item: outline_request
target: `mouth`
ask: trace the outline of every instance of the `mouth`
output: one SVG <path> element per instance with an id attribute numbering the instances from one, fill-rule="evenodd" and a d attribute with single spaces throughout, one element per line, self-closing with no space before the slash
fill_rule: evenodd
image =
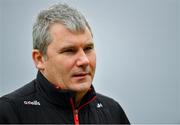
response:
<path id="1" fill-rule="evenodd" d="M 77 73 L 73 74 L 73 77 L 78 78 L 85 78 L 85 77 L 90 75 L 90 73 L 84 72 L 79 72 L 81 73 Z"/>

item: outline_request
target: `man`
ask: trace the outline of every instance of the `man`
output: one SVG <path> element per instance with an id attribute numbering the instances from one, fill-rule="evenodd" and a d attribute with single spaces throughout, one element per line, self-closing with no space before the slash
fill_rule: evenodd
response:
<path id="1" fill-rule="evenodd" d="M 33 27 L 33 48 L 32 55 L 35 65 L 38 70 L 37 78 L 18 90 L 0 98 L 0 123 L 57 123 L 70 124 L 93 123 L 102 124 L 100 123 L 109 124 L 130 124 L 123 110 L 117 102 L 110 98 L 97 93 L 96 93 L 92 84 L 96 66 L 96 55 L 94 47 L 93 36 L 89 25 L 85 18 L 81 13 L 65 4 L 58 4 L 40 12 Z"/>

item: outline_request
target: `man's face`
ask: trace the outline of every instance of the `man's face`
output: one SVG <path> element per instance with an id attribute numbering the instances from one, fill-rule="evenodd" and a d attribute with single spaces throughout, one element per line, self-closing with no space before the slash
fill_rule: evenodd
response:
<path id="1" fill-rule="evenodd" d="M 94 45 L 92 37 L 90 32 L 87 27 L 84 33 L 82 33 L 76 34 L 69 31 L 62 25 L 60 24 L 53 24 L 50 28 L 50 33 L 53 40 L 49 45 L 46 53 L 47 59 L 43 61 L 43 67 L 44 67 L 41 71 L 46 78 L 52 83 L 61 88 L 66 90 L 70 90 L 78 92 L 87 91 L 90 87 L 92 83 L 95 71 L 96 63 L 96 54 L 94 49 Z"/>

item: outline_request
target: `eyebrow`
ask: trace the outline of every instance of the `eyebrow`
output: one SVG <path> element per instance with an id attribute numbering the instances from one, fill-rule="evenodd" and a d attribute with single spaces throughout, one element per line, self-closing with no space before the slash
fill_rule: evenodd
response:
<path id="1" fill-rule="evenodd" d="M 88 43 L 84 46 L 94 46 L 94 43 L 92 42 Z"/>
<path id="2" fill-rule="evenodd" d="M 66 46 L 65 46 L 59 49 L 59 51 L 64 51 L 68 49 L 74 49 L 76 47 L 73 45 L 68 45 Z"/>
<path id="3" fill-rule="evenodd" d="M 70 45 L 65 45 L 59 49 L 58 48 L 58 52 L 60 52 L 64 51 L 68 49 L 75 49 L 76 47 L 76 45 L 68 44 Z M 90 43 L 85 44 L 83 48 L 90 47 L 94 47 L 94 43 L 92 42 L 88 42 Z"/>

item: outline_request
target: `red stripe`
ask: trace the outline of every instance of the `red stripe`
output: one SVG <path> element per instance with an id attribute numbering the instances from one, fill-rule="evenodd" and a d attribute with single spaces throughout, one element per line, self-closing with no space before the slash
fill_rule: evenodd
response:
<path id="1" fill-rule="evenodd" d="M 88 104 L 96 98 L 96 96 L 93 97 L 88 101 L 84 104 L 82 105 L 78 108 L 78 112 L 86 105 Z"/>

